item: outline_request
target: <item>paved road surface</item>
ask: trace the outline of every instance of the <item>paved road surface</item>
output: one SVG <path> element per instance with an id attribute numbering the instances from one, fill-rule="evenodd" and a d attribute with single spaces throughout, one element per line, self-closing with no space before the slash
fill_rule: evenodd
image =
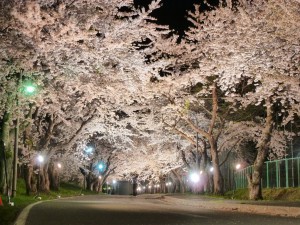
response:
<path id="1" fill-rule="evenodd" d="M 133 197 L 115 196 L 82 196 L 80 197 L 43 202 L 32 207 L 27 218 L 26 225 L 218 225 L 269 225 L 300 225 L 300 218 L 272 217 L 273 216 L 254 215 L 236 212 L 228 212 L 204 209 L 167 203 L 158 199 L 146 199 Z M 16 224 L 21 224 L 20 221 Z"/>

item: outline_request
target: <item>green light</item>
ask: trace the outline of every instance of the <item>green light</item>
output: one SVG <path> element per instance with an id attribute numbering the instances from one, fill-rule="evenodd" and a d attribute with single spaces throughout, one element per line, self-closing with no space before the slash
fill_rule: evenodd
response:
<path id="1" fill-rule="evenodd" d="M 36 88 L 33 86 L 26 86 L 25 88 L 25 92 L 30 94 L 35 92 Z"/>

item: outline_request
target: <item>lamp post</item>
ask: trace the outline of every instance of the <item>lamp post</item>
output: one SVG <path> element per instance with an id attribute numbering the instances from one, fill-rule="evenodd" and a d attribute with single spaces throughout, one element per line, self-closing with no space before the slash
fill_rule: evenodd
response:
<path id="1" fill-rule="evenodd" d="M 237 173 L 235 172 L 238 172 L 241 168 L 241 164 L 239 163 L 238 162 L 235 166 L 235 170 L 233 170 L 233 175 L 234 187 L 233 194 L 234 192 L 237 188 L 239 185 L 238 183 L 239 179 L 238 178 L 236 179 L 235 177 Z"/>
<path id="2" fill-rule="evenodd" d="M 19 112 L 20 114 L 19 105 L 19 88 L 22 81 L 22 71 L 18 82 L 18 86 L 16 94 L 16 119 L 15 123 L 14 140 L 14 145 L 13 164 L 13 169 L 12 188 L 12 197 L 14 197 L 16 196 L 17 186 L 17 176 L 18 156 L 18 149 L 19 129 Z M 22 89 L 25 94 L 29 95 L 33 94 L 36 90 L 36 87 L 33 85 L 29 83 L 25 83 L 23 88 Z"/>
<path id="3" fill-rule="evenodd" d="M 58 190 L 60 187 L 60 171 L 62 167 L 62 164 L 61 163 L 57 163 L 58 173 Z"/>
<path id="4" fill-rule="evenodd" d="M 116 194 L 117 188 L 116 187 L 117 181 L 115 179 L 111 182 L 113 183 L 113 188 L 112 193 L 115 194 Z"/>
<path id="5" fill-rule="evenodd" d="M 108 195 L 108 186 L 109 182 L 107 180 L 106 185 L 106 191 Z"/>
<path id="6" fill-rule="evenodd" d="M 200 181 L 200 177 L 199 173 L 193 172 L 190 176 L 190 178 L 193 183 L 194 192 L 196 192 L 197 183 Z"/>
<path id="7" fill-rule="evenodd" d="M 41 165 L 44 161 L 44 157 L 42 155 L 38 155 L 37 159 L 38 161 L 39 168 L 38 177 L 38 188 L 37 192 L 38 190 L 38 195 L 36 196 L 39 196 L 40 190 L 40 183 L 41 169 Z"/>

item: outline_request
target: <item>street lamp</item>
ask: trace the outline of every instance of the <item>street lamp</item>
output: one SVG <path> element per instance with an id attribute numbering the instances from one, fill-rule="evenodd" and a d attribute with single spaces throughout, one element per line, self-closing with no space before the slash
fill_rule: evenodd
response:
<path id="1" fill-rule="evenodd" d="M 29 85 L 24 87 L 24 92 L 25 92 L 29 94 L 33 94 L 35 92 L 36 88 L 36 87 L 32 85 Z"/>
<path id="2" fill-rule="evenodd" d="M 85 151 L 88 155 L 89 154 L 93 152 L 93 148 L 91 147 L 87 147 L 86 149 L 85 147 Z"/>
<path id="3" fill-rule="evenodd" d="M 190 176 L 192 182 L 194 183 L 198 183 L 200 180 L 200 176 L 198 174 L 194 172 L 194 174 L 193 172 Z"/>
<path id="4" fill-rule="evenodd" d="M 58 172 L 58 189 L 60 186 L 60 169 L 62 168 L 62 164 L 58 162 L 57 164 Z"/>
<path id="5" fill-rule="evenodd" d="M 98 168 L 100 172 L 103 172 L 105 170 L 106 166 L 104 162 L 100 161 L 98 165 Z"/>
<path id="6" fill-rule="evenodd" d="M 115 194 L 117 193 L 117 181 L 115 179 L 111 182 L 113 183 L 112 189 L 113 188 L 112 192 Z"/>
<path id="7" fill-rule="evenodd" d="M 12 187 L 12 197 L 15 197 L 16 195 L 17 183 L 17 175 L 18 155 L 18 149 L 19 129 L 19 112 L 20 114 L 19 105 L 19 91 L 20 83 L 22 80 L 22 72 L 20 75 L 17 91 L 16 94 L 16 118 L 14 136 L 14 145 L 13 164 L 13 168 Z M 20 92 L 21 91 L 26 95 L 32 95 L 36 90 L 36 86 L 29 82 L 25 82 L 21 88 Z"/>
<path id="8" fill-rule="evenodd" d="M 40 181 L 41 169 L 41 165 L 44 161 L 44 157 L 42 155 L 38 155 L 37 158 L 38 163 L 39 167 L 38 178 L 38 195 L 36 196 L 39 196 L 40 188 Z"/>
<path id="9" fill-rule="evenodd" d="M 235 165 L 235 169 L 237 169 L 233 171 L 233 176 L 234 188 L 233 192 L 234 194 L 234 190 L 240 185 L 238 183 L 239 179 L 238 178 L 236 179 L 235 177 L 237 173 L 235 172 L 238 172 L 241 168 L 242 167 L 240 163 L 238 163 Z"/>

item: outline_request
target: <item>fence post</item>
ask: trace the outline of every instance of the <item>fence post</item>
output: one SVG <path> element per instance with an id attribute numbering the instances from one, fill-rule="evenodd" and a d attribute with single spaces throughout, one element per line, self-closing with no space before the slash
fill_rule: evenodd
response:
<path id="1" fill-rule="evenodd" d="M 288 159 L 285 159 L 285 169 L 286 183 L 286 188 L 290 187 L 289 186 L 289 182 L 288 171 Z"/>
<path id="2" fill-rule="evenodd" d="M 297 160 L 298 164 L 297 162 L 298 166 L 297 164 L 298 170 L 298 187 L 300 187 L 300 158 L 298 158 Z"/>
<path id="3" fill-rule="evenodd" d="M 279 172 L 278 165 L 278 161 L 276 161 L 276 187 L 279 188 Z"/>
<path id="4" fill-rule="evenodd" d="M 266 166 L 267 172 L 266 170 L 267 176 L 266 178 L 267 182 L 266 180 L 267 184 L 267 188 L 269 188 L 269 162 L 266 162 Z"/>

